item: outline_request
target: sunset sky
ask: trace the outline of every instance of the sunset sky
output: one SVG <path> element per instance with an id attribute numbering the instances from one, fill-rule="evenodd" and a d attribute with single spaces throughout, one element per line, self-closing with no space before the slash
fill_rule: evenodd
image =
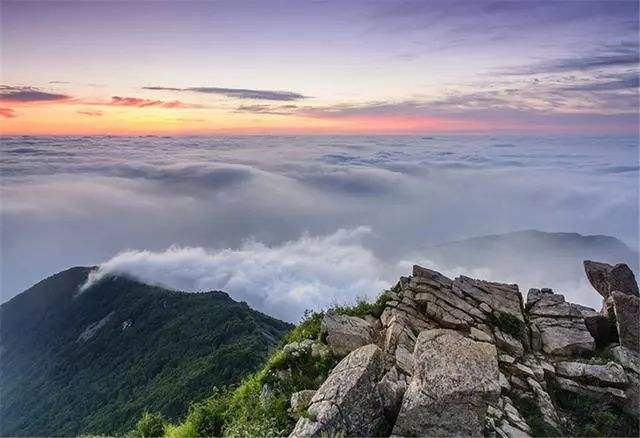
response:
<path id="1" fill-rule="evenodd" d="M 410 133 L 437 132 L 636 133 L 638 126 L 638 1 L 439 2 L 373 2 L 239 1 L 222 2 L 152 1 L 122 2 L 1 1 L 1 45 L 0 131 L 4 134 L 133 134 L 282 133 Z"/>

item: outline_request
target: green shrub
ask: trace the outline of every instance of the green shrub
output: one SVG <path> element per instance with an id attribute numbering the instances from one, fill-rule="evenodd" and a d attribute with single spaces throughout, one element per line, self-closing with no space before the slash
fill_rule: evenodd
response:
<path id="1" fill-rule="evenodd" d="M 306 309 L 302 322 L 288 333 L 283 339 L 284 344 L 310 339 L 313 340 L 318 339 L 320 334 L 320 328 L 322 320 L 324 316 L 324 312 L 313 312 Z"/>
<path id="2" fill-rule="evenodd" d="M 573 436 L 639 436 L 639 426 L 637 420 L 624 412 L 611 401 L 596 400 L 559 389 L 556 385 L 551 385 L 550 389 L 556 400 L 562 415 L 567 418 L 567 434 Z"/>
<path id="3" fill-rule="evenodd" d="M 543 415 L 535 400 L 526 396 L 521 396 L 516 393 L 512 393 L 511 397 L 515 405 L 524 418 L 526 422 L 530 427 L 532 431 L 532 436 L 539 437 L 553 437 L 562 435 L 561 431 L 557 430 L 553 427 L 545 422 Z"/>
<path id="4" fill-rule="evenodd" d="M 166 421 L 162 414 L 158 413 L 152 413 L 145 411 L 136 424 L 134 429 L 127 436 L 144 438 L 155 437 L 159 437 L 164 435 L 164 429 Z"/>
<path id="5" fill-rule="evenodd" d="M 508 334 L 518 339 L 522 339 L 525 335 L 525 325 L 523 321 L 518 318 L 514 315 L 508 312 L 496 311 L 491 316 L 492 323 L 497 327 L 503 332 Z"/>
<path id="6" fill-rule="evenodd" d="M 338 306 L 333 309 L 335 312 L 343 315 L 352 316 L 363 318 L 367 315 L 371 315 L 378 318 L 383 312 L 387 302 L 391 300 L 392 298 L 389 291 L 384 291 L 377 299 L 374 303 L 370 303 L 364 298 L 359 298 L 354 306 Z"/>

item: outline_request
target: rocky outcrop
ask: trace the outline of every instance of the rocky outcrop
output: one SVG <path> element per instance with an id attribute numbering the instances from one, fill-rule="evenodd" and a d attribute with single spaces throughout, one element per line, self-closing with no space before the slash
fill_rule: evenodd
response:
<path id="1" fill-rule="evenodd" d="M 296 436 L 332 436 L 342 433 L 351 436 L 376 436 L 383 432 L 386 422 L 383 402 L 378 391 L 378 383 L 384 375 L 384 364 L 383 353 L 376 345 L 367 345 L 352 352 L 337 365 L 331 374 L 315 393 L 307 410 L 307 415 L 299 419 L 291 435 Z"/>
<path id="2" fill-rule="evenodd" d="M 595 341 L 588 329 L 579 307 L 571 303 L 567 303 L 563 295 L 556 294 L 550 289 L 539 290 L 531 288 L 527 297 L 527 305 L 532 327 L 532 343 L 535 349 L 540 349 L 547 354 L 557 356 L 568 356 L 585 354 L 591 352 L 595 349 Z"/>
<path id="3" fill-rule="evenodd" d="M 590 282 L 597 292 L 606 299 L 614 291 L 618 291 L 628 295 L 640 296 L 638 286 L 632 270 L 625 264 L 618 264 L 614 266 L 605 263 L 586 260 L 584 263 L 585 272 Z"/>
<path id="4" fill-rule="evenodd" d="M 500 393 L 496 348 L 492 344 L 474 341 L 455 331 L 444 329 L 422 331 L 417 340 L 414 353 L 415 368 L 413 376 L 405 393 L 393 431 L 394 435 L 415 436 L 446 436 L 455 435 L 480 436 L 483 430 L 486 412 L 489 403 L 496 401 Z"/>
<path id="5" fill-rule="evenodd" d="M 360 347 L 373 343 L 375 338 L 375 333 L 373 328 L 370 323 L 360 318 L 336 314 L 329 311 L 322 322 L 321 332 L 326 335 L 326 340 L 328 345 L 333 352 L 338 355 L 345 355 Z"/>
<path id="6" fill-rule="evenodd" d="M 611 293 L 610 298 L 612 301 L 619 341 L 622 346 L 637 352 L 640 351 L 640 298 L 632 295 L 627 295 L 616 290 Z"/>
<path id="7" fill-rule="evenodd" d="M 611 289 L 612 285 L 634 291 L 624 267 L 585 263 L 592 271 L 592 283 L 607 292 L 611 314 L 568 302 L 564 296 L 548 288 L 530 289 L 525 306 L 517 285 L 489 282 L 462 276 L 452 279 L 430 269 L 414 265 L 412 277 L 402 277 L 395 287 L 385 293 L 381 312 L 355 317 L 328 312 L 321 323 L 322 341 L 296 346 L 317 358 L 348 354 L 334 369 L 315 393 L 299 393 L 291 399 L 292 415 L 300 415 L 293 432 L 295 436 L 344 435 L 471 436 L 524 437 L 538 434 L 565 435 L 571 430 L 571 413 L 558 404 L 559 396 L 566 394 L 600 401 L 605 408 L 616 406 L 639 419 L 640 355 L 638 351 L 638 297 Z"/>

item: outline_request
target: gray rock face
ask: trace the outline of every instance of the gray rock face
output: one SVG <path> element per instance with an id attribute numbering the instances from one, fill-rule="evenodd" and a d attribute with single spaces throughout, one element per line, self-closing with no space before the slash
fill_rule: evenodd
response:
<path id="1" fill-rule="evenodd" d="M 563 295 L 555 294 L 550 291 L 543 291 L 535 289 L 530 289 L 527 299 L 527 305 L 531 319 L 532 345 L 534 349 L 541 349 L 545 353 L 557 356 L 565 356 L 578 355 L 595 350 L 595 341 L 586 326 L 582 312 L 578 306 L 566 302 Z"/>
<path id="2" fill-rule="evenodd" d="M 378 383 L 384 375 L 384 364 L 383 353 L 376 345 L 367 345 L 352 352 L 339 363 L 327 379 L 315 393 L 308 409 L 309 418 L 300 418 L 297 423 L 291 435 L 296 437 L 326 435 L 331 436 L 341 433 L 351 436 L 374 436 L 380 433 L 386 422 L 383 403 L 378 390 Z"/>
<path id="3" fill-rule="evenodd" d="M 326 340 L 328 345 L 335 354 L 341 355 L 345 355 L 362 346 L 374 343 L 375 339 L 375 332 L 372 326 L 366 321 L 360 318 L 332 313 L 327 313 L 324 318 L 321 324 L 321 331 L 326 334 Z"/>
<path id="4" fill-rule="evenodd" d="M 595 399 L 606 400 L 614 399 L 622 402 L 626 402 L 627 398 L 624 390 L 618 388 L 604 387 L 579 383 L 573 380 L 561 377 L 556 377 L 556 382 L 559 388 L 564 390 Z"/>
<path id="5" fill-rule="evenodd" d="M 453 292 L 461 296 L 469 296 L 475 301 L 485 304 L 493 310 L 497 310 L 510 313 L 524 322 L 524 317 L 522 311 L 522 297 L 516 284 L 506 284 L 490 282 L 472 279 L 464 276 L 460 276 L 455 279 L 452 288 Z"/>
<path id="6" fill-rule="evenodd" d="M 497 401 L 500 393 L 499 376 L 496 347 L 490 343 L 474 341 L 454 331 L 445 329 L 421 331 L 417 339 L 414 354 L 414 373 L 405 394 L 393 431 L 394 435 L 433 436 L 478 436 L 482 435 L 487 407 L 489 403 Z"/>
<path id="7" fill-rule="evenodd" d="M 532 323 L 536 328 L 539 333 L 543 353 L 556 356 L 563 356 L 580 355 L 584 353 L 594 351 L 595 347 L 595 341 L 587 329 L 582 319 L 536 318 Z"/>
<path id="8" fill-rule="evenodd" d="M 614 266 L 606 263 L 585 260 L 584 265 L 585 271 L 588 278 L 593 287 L 606 299 L 615 289 L 627 295 L 640 296 L 638 287 L 632 270 L 625 264 L 618 264 Z"/>
<path id="9" fill-rule="evenodd" d="M 578 362 L 566 362 L 557 362 L 555 366 L 555 371 L 558 376 L 565 377 L 601 386 L 606 386 L 621 387 L 626 386 L 627 382 L 626 374 L 622 366 L 611 361 L 605 365 L 593 364 Z"/>
<path id="10" fill-rule="evenodd" d="M 613 307 L 620 344 L 624 347 L 632 350 L 638 352 L 640 351 L 640 298 L 631 295 L 627 295 L 616 290 L 611 293 L 611 298 L 613 302 Z"/>
<path id="11" fill-rule="evenodd" d="M 401 405 L 403 396 L 407 388 L 407 384 L 405 380 L 397 371 L 395 367 L 392 367 L 385 375 L 378 385 L 379 392 L 382 399 L 385 415 L 390 424 L 394 423 Z"/>

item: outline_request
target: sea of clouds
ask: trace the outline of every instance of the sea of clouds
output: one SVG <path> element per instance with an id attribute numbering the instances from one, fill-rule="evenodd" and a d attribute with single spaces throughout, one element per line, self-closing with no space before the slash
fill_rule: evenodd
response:
<path id="1" fill-rule="evenodd" d="M 635 249 L 638 243 L 638 148 L 635 136 L 467 136 L 369 136 L 107 137 L 5 137 L 2 143 L 2 297 L 5 301 L 46 276 L 71 266 L 101 264 L 94 280 L 108 273 L 129 274 L 145 281 L 190 291 L 218 289 L 265 312 L 296 321 L 303 309 L 353 301 L 358 296 L 374 296 L 403 274 L 408 274 L 412 262 L 429 263 L 422 249 L 439 243 L 486 234 L 531 229 L 613 235 Z M 480 265 L 440 267 L 451 275 L 502 276 Z M 570 290 L 564 294 L 584 302 L 578 291 Z M 508 281 L 518 281 L 516 273 Z"/>

